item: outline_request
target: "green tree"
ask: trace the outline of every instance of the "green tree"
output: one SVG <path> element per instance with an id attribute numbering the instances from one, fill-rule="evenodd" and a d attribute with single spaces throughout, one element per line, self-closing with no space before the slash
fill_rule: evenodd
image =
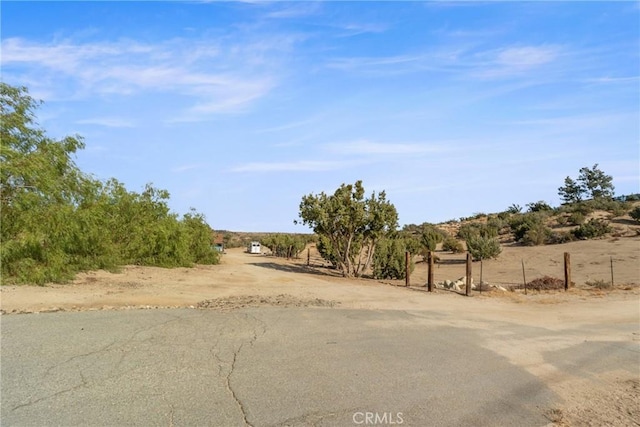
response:
<path id="1" fill-rule="evenodd" d="M 373 276 L 378 279 L 404 279 L 406 275 L 405 257 L 405 253 L 408 249 L 404 238 L 384 238 L 378 241 L 373 262 Z M 415 264 L 411 260 L 410 267 L 410 272 L 414 270 Z"/>
<path id="2" fill-rule="evenodd" d="M 577 182 L 571 178 L 572 177 L 567 176 L 564 182 L 564 186 L 558 188 L 558 193 L 564 203 L 577 203 L 581 201 L 584 195 L 584 190 L 582 186 Z"/>
<path id="3" fill-rule="evenodd" d="M 613 178 L 609 175 L 606 175 L 603 171 L 598 168 L 598 164 L 595 164 L 592 168 L 584 167 L 580 169 L 580 175 L 579 173 L 578 181 L 583 189 L 592 199 L 607 198 L 612 198 L 614 194 L 614 187 L 612 183 Z"/>
<path id="4" fill-rule="evenodd" d="M 576 181 L 566 176 L 564 186 L 558 188 L 558 193 L 564 203 L 577 203 L 582 201 L 584 197 L 595 199 L 611 199 L 614 195 L 613 177 L 606 174 L 598 168 L 598 163 L 591 167 L 584 167 L 579 170 L 579 175 Z"/>
<path id="5" fill-rule="evenodd" d="M 466 240 L 467 249 L 472 256 L 474 260 L 480 260 L 493 258 L 497 258 L 502 250 L 499 242 L 496 237 L 492 237 L 479 235 L 471 236 Z"/>
<path id="6" fill-rule="evenodd" d="M 85 146 L 82 139 L 76 136 L 55 140 L 48 137 L 44 131 L 36 126 L 35 109 L 41 104 L 30 97 L 26 88 L 17 88 L 0 83 L 0 235 L 0 252 L 1 276 L 3 283 L 14 282 L 39 284 L 64 281 L 72 278 L 77 271 L 100 268 L 113 269 L 122 264 L 156 265 L 165 267 L 188 266 L 194 263 L 216 263 L 219 256 L 211 246 L 211 231 L 203 216 L 194 211 L 180 219 L 168 209 L 168 192 L 155 188 L 149 184 L 141 194 L 127 191 L 123 185 L 114 179 L 103 182 L 93 179 L 78 168 L 73 159 L 74 154 Z"/>
<path id="7" fill-rule="evenodd" d="M 323 192 L 317 195 L 311 194 L 302 197 L 299 215 L 304 225 L 309 225 L 320 238 L 325 238 L 324 243 L 328 246 L 326 253 L 330 253 L 345 277 L 359 276 L 369 267 L 375 251 L 376 243 L 390 232 L 396 230 L 398 218 L 396 209 L 386 198 L 385 192 L 373 193 L 370 198 L 364 198 L 365 191 L 361 180 L 352 185 L 342 184 L 333 194 L 328 195 Z"/>

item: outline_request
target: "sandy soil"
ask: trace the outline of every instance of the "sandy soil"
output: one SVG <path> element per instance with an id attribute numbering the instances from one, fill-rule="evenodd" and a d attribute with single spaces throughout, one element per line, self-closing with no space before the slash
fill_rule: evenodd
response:
<path id="1" fill-rule="evenodd" d="M 306 254 L 299 260 L 285 260 L 263 255 L 250 255 L 239 249 L 227 250 L 220 265 L 174 269 L 128 266 L 119 273 L 97 271 L 80 274 L 72 284 L 41 286 L 7 286 L 0 288 L 1 314 L 60 311 L 177 307 L 226 310 L 250 306 L 340 307 L 362 309 L 433 310 L 447 315 L 446 324 L 486 330 L 489 338 L 493 335 L 488 324 L 495 321 L 547 328 L 551 331 L 563 331 L 597 322 L 605 328 L 588 339 L 608 341 L 640 341 L 640 330 L 630 338 L 614 325 L 640 322 L 640 236 L 570 243 L 563 245 L 536 247 L 507 246 L 497 260 L 484 261 L 482 268 L 483 280 L 492 284 L 511 285 L 522 283 L 522 261 L 528 281 L 541 276 L 563 277 L 563 253 L 571 253 L 574 287 L 568 291 L 532 292 L 525 296 L 520 292 L 474 292 L 471 299 L 450 291 L 438 290 L 430 294 L 423 286 L 427 276 L 425 263 L 419 261 L 411 278 L 411 288 L 404 287 L 404 281 L 378 281 L 370 279 L 345 279 L 326 266 L 312 248 L 308 267 Z M 640 378 L 629 378 L 627 373 L 606 372 L 601 375 L 596 389 L 593 382 L 577 378 L 557 378 L 558 373 L 543 362 L 542 352 L 577 344 L 585 337 L 568 334 L 562 342 L 489 340 L 492 349 L 539 377 L 546 379 L 552 388 L 565 399 L 565 404 L 549 412 L 548 419 L 556 425 L 640 425 Z M 456 279 L 465 274 L 464 255 L 437 253 L 441 260 L 435 271 L 435 280 Z M 597 289 L 585 283 L 598 280 L 610 281 L 612 259 L 615 286 L 611 289 Z M 473 280 L 480 282 L 480 263 L 474 263 Z"/>

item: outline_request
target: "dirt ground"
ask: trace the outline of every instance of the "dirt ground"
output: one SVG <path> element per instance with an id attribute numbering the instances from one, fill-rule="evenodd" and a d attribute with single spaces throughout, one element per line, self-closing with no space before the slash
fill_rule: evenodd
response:
<path id="1" fill-rule="evenodd" d="M 640 328 L 630 337 L 616 329 L 617 324 L 640 323 L 640 236 L 575 242 L 562 245 L 535 247 L 506 246 L 498 259 L 482 262 L 482 280 L 504 287 L 523 283 L 523 261 L 527 281 L 544 276 L 563 278 L 563 253 L 571 253 L 573 287 L 569 291 L 523 292 L 473 292 L 472 299 L 444 289 L 427 294 L 425 287 L 427 267 L 418 257 L 410 288 L 404 287 L 404 281 L 379 281 L 371 279 L 345 279 L 325 265 L 314 249 L 310 249 L 308 266 L 306 251 L 300 259 L 286 260 L 264 255 L 250 255 L 239 249 L 230 249 L 223 257 L 220 265 L 173 269 L 127 266 L 119 273 L 97 271 L 79 274 L 74 282 L 66 285 L 32 286 L 7 286 L 0 288 L 1 314 L 62 311 L 136 309 L 150 309 L 160 307 L 190 307 L 196 309 L 230 310 L 243 307 L 266 306 L 322 307 L 385 310 L 433 310 L 447 315 L 447 323 L 456 327 L 483 328 L 483 321 L 501 321 L 558 331 L 568 330 L 572 327 L 597 323 L 605 329 L 589 338 L 610 341 L 640 341 Z M 549 382 L 551 388 L 565 399 L 565 404 L 548 413 L 551 425 L 640 425 L 640 357 L 637 377 L 628 378 L 628 373 L 605 372 L 597 379 L 598 387 L 594 388 L 594 382 L 576 378 L 556 379 L 557 373 L 544 363 L 541 354 L 562 345 L 575 345 L 576 336 L 567 335 L 566 343 L 518 341 L 516 346 L 498 338 L 492 344 L 491 349 Z M 438 253 L 440 260 L 435 269 L 435 281 L 454 280 L 465 275 L 464 255 Z M 597 281 L 610 282 L 613 265 L 614 288 L 601 289 L 587 284 Z M 472 264 L 474 281 L 480 282 L 480 262 Z"/>

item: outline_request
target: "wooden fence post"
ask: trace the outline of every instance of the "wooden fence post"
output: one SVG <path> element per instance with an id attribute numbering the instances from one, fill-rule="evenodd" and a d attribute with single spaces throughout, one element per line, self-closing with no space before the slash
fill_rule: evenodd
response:
<path id="1" fill-rule="evenodd" d="M 565 287 L 565 291 L 567 291 L 571 285 L 571 268 L 570 255 L 567 251 L 564 254 L 564 265 Z"/>
<path id="2" fill-rule="evenodd" d="M 480 262 L 480 277 L 479 290 L 480 294 L 482 294 L 483 278 L 483 260 L 481 257 Z"/>
<path id="3" fill-rule="evenodd" d="M 613 289 L 614 285 L 614 271 L 613 262 L 613 258 L 611 255 L 610 259 L 611 273 L 611 286 Z"/>
<path id="4" fill-rule="evenodd" d="M 527 295 L 527 284 L 525 271 L 525 267 L 524 260 L 521 260 L 522 265 L 523 283 L 524 290 L 524 294 Z"/>
<path id="5" fill-rule="evenodd" d="M 467 253 L 466 264 L 466 290 L 465 295 L 470 297 L 471 291 L 472 269 L 472 257 L 470 253 Z"/>
<path id="6" fill-rule="evenodd" d="M 410 285 L 410 252 L 406 250 L 405 255 L 405 286 L 409 287 Z"/>
<path id="7" fill-rule="evenodd" d="M 434 274 L 433 270 L 434 264 L 434 255 L 432 251 L 429 251 L 428 260 L 428 292 L 432 292 L 433 291 L 434 279 Z"/>
<path id="8" fill-rule="evenodd" d="M 307 266 L 310 266 L 310 248 L 308 248 L 307 253 Z"/>

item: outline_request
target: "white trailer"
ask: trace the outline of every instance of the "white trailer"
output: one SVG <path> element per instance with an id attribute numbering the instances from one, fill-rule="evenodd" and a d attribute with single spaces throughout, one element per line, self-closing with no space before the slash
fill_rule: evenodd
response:
<path id="1" fill-rule="evenodd" d="M 249 243 L 248 252 L 251 254 L 260 254 L 261 252 L 261 244 L 258 242 L 254 242 L 256 241 Z"/>

